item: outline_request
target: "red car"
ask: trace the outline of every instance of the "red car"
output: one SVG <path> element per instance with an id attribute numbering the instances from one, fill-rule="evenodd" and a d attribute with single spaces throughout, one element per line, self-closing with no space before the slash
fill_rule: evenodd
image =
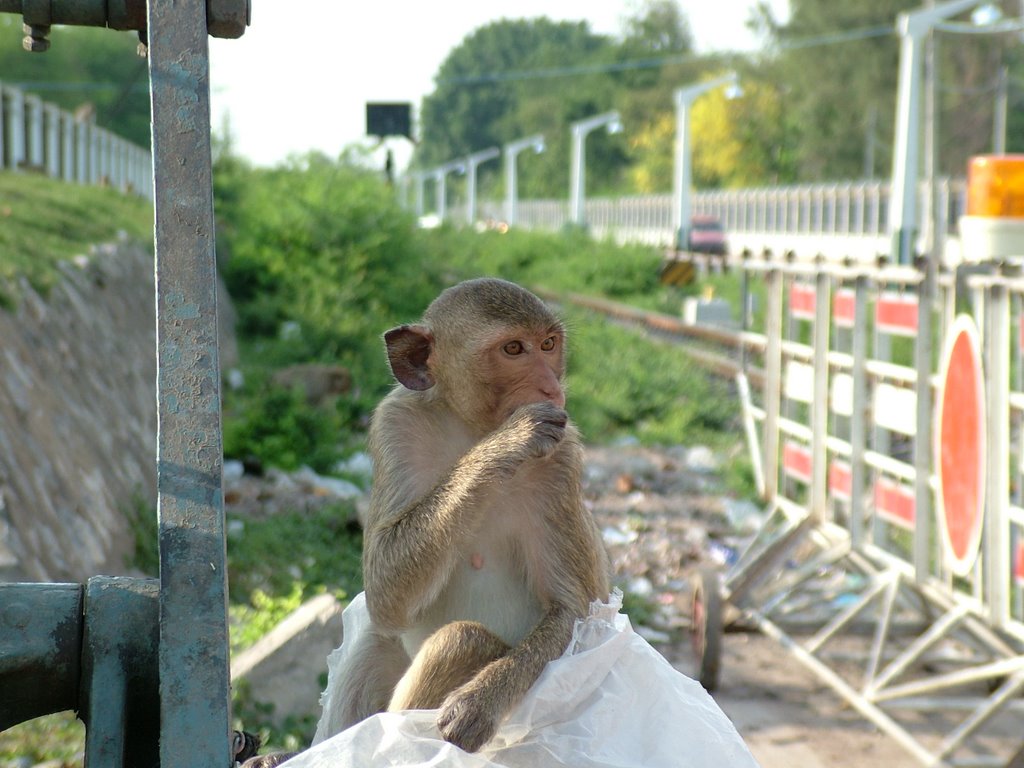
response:
<path id="1" fill-rule="evenodd" d="M 727 242 L 722 224 L 717 218 L 710 216 L 694 216 L 691 221 L 691 227 L 689 233 L 688 251 L 723 256 L 727 254 Z"/>

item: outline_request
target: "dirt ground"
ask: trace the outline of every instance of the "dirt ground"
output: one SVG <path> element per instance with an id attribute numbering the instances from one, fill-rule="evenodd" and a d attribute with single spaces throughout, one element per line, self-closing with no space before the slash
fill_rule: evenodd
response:
<path id="1" fill-rule="evenodd" d="M 762 768 L 858 768 L 871 765 L 900 768 L 918 765 L 908 752 L 849 706 L 794 659 L 774 640 L 760 634 L 743 632 L 725 634 L 720 684 L 713 697 L 735 725 Z M 678 670 L 696 677 L 694 656 L 686 644 L 660 649 Z"/>
<path id="2" fill-rule="evenodd" d="M 731 502 L 721 485 L 719 458 L 701 449 L 679 447 L 663 450 L 623 446 L 588 450 L 585 490 L 606 542 L 617 578 L 632 590 L 645 591 L 663 609 L 662 624 L 673 637 L 684 636 L 684 641 L 654 644 L 682 673 L 697 678 L 696 660 L 683 627 L 688 625 L 690 577 L 697 566 L 724 557 L 741 542 L 736 529 L 758 525 L 756 506 Z M 919 765 L 910 754 L 846 703 L 772 639 L 755 632 L 731 632 L 724 635 L 720 683 L 713 696 L 737 728 L 762 768 L 859 768 L 870 765 L 901 768 Z"/>

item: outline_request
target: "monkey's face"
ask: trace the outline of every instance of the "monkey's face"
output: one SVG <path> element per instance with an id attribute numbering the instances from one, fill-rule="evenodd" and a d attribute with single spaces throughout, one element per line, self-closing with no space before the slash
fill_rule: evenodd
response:
<path id="1" fill-rule="evenodd" d="M 564 334 L 560 328 L 506 330 L 492 338 L 479 354 L 480 366 L 476 372 L 479 377 L 482 407 L 492 420 L 489 426 L 495 427 L 503 422 L 519 407 L 532 403 L 548 401 L 560 408 L 565 406 L 565 394 L 561 382 L 564 372 Z"/>

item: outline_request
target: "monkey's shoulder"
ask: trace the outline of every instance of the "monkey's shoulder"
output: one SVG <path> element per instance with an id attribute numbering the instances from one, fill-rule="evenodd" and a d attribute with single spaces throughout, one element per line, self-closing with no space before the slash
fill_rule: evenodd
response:
<path id="1" fill-rule="evenodd" d="M 457 418 L 444 403 L 426 392 L 415 392 L 398 387 L 383 399 L 376 408 L 371 421 L 370 432 L 371 441 L 385 441 L 423 448 L 432 444 L 453 443 L 468 447 L 475 442 L 476 438 L 461 420 Z"/>

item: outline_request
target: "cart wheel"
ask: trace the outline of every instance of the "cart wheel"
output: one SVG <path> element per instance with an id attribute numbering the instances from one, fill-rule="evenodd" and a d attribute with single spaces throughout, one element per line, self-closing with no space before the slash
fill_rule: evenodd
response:
<path id="1" fill-rule="evenodd" d="M 718 687 L 723 629 L 722 622 L 722 601 L 719 576 L 716 569 L 709 567 L 701 567 L 697 573 L 693 581 L 691 641 L 698 663 L 698 680 L 709 693 Z"/>

